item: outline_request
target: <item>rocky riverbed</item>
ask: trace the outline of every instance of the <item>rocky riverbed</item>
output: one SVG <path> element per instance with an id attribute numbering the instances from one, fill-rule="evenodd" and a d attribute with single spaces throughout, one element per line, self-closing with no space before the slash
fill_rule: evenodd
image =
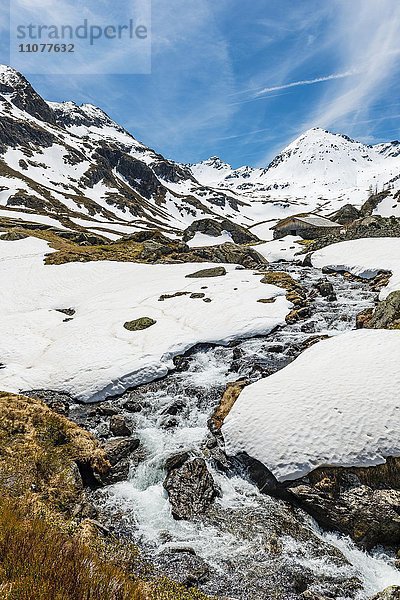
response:
<path id="1" fill-rule="evenodd" d="M 227 459 L 223 451 L 223 441 L 210 417 L 218 406 L 227 384 L 238 381 L 244 385 L 282 369 L 306 348 L 327 336 L 338 335 L 355 327 L 357 315 L 375 304 L 377 293 L 371 286 L 354 278 L 331 274 L 323 276 L 319 270 L 290 263 L 271 267 L 272 277 L 279 278 L 282 269 L 302 286 L 290 285 L 288 291 L 295 306 L 286 326 L 266 336 L 240 341 L 226 347 L 210 346 L 196 348 L 184 356 L 175 358 L 176 370 L 163 379 L 127 392 L 117 398 L 95 405 L 76 404 L 66 396 L 44 392 L 36 392 L 55 408 L 94 433 L 105 445 L 112 469 L 99 488 L 94 483 L 91 499 L 100 522 L 111 531 L 134 540 L 159 571 L 190 586 L 195 585 L 211 595 L 239 600 L 256 599 L 337 598 L 365 600 L 389 585 L 400 585 L 400 572 L 396 568 L 394 559 L 382 550 L 366 554 L 348 538 L 322 531 L 317 524 L 298 504 L 260 492 L 250 479 L 243 464 Z"/>

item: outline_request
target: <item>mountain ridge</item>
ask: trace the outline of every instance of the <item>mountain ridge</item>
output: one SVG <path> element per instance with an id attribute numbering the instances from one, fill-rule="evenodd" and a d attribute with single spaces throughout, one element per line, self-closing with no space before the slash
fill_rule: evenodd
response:
<path id="1" fill-rule="evenodd" d="M 392 213 L 400 217 L 400 203 L 392 198 L 400 187 L 400 143 L 396 141 L 369 146 L 343 135 L 316 128 L 304 132 L 279 153 L 265 169 L 243 166 L 235 169 L 216 156 L 196 164 L 182 164 L 166 158 L 138 140 L 100 108 L 88 103 L 80 105 L 73 102 L 47 102 L 34 89 L 25 77 L 10 67 L 0 66 L 0 227 L 24 221 L 34 223 L 36 227 L 52 227 L 98 235 L 107 240 L 114 240 L 124 235 L 150 229 L 157 229 L 176 239 L 195 220 L 210 218 L 218 220 L 227 219 L 254 229 L 264 223 L 257 235 L 269 240 L 271 226 L 278 219 L 303 211 L 329 214 L 347 204 L 362 205 L 371 190 L 390 190 L 381 207 L 385 217 Z"/>

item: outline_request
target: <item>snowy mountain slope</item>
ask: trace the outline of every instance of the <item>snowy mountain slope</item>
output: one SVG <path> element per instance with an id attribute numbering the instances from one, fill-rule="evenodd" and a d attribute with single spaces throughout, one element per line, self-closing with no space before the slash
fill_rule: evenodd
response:
<path id="1" fill-rule="evenodd" d="M 26 221 L 43 222 L 43 218 L 57 220 L 62 227 L 79 230 L 86 229 L 111 237 L 150 227 L 173 233 L 183 229 L 195 219 L 237 211 L 238 202 L 220 191 L 206 188 L 198 183 L 188 169 L 164 158 L 139 142 L 113 121 L 100 109 L 88 104 L 78 106 L 72 102 L 60 103 L 45 102 L 33 89 L 25 78 L 9 67 L 0 68 L 0 199 L 3 221 L 9 215 L 9 221 L 21 218 L 21 213 L 26 213 Z"/>
<path id="2" fill-rule="evenodd" d="M 248 216 L 260 217 L 264 206 L 264 212 L 268 213 L 267 202 L 282 203 L 282 208 L 289 208 L 292 213 L 296 206 L 304 210 L 321 210 L 329 213 L 348 202 L 359 206 L 366 200 L 371 190 L 393 189 L 394 192 L 400 189 L 400 142 L 393 142 L 371 146 L 360 143 L 342 135 L 331 133 L 317 127 L 305 132 L 284 149 L 269 165 L 266 169 L 253 169 L 246 167 L 234 170 L 216 157 L 195 165 L 191 165 L 191 170 L 201 183 L 232 190 L 251 203 L 252 208 L 246 212 Z"/>
<path id="3" fill-rule="evenodd" d="M 35 227 L 56 227 L 99 235 L 114 240 L 122 235 L 149 228 L 156 228 L 171 236 L 176 236 L 195 220 L 207 217 L 218 219 L 226 218 L 250 228 L 264 240 L 272 238 L 271 226 L 279 219 L 301 212 L 317 211 L 327 215 L 349 202 L 359 206 L 367 199 L 370 191 L 385 189 L 391 191 L 374 210 L 375 214 L 400 215 L 399 196 L 394 197 L 400 186 L 400 142 L 367 146 L 343 136 L 316 129 L 305 132 L 278 155 L 267 168 L 242 167 L 236 170 L 216 157 L 194 165 L 182 165 L 167 159 L 137 140 L 100 109 L 90 104 L 77 105 L 72 102 L 47 102 L 37 93 L 23 76 L 10 67 L 0 66 L 0 227 L 16 226 L 23 221 Z"/>

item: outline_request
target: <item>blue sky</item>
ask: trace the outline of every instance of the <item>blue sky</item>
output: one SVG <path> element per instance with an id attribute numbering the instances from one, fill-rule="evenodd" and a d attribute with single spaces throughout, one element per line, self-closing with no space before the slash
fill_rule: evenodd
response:
<path id="1" fill-rule="evenodd" d="M 47 99 L 59 101 L 69 99 L 98 105 L 142 141 L 168 157 L 183 162 L 195 162 L 217 154 L 235 167 L 242 164 L 265 165 L 282 148 L 308 127 L 319 126 L 343 133 L 368 143 L 400 138 L 400 0 L 211 0 L 152 0 L 152 71 L 150 75 L 46 76 L 28 76 L 35 88 Z M 1 29 L 0 61 L 9 63 L 7 34 L 8 20 L 7 11 L 4 7 L 0 9 Z M 35 7 L 42 3 L 41 12 L 64 4 L 77 10 L 85 4 L 83 0 L 35 0 Z M 112 16 L 114 0 L 100 0 Z"/>

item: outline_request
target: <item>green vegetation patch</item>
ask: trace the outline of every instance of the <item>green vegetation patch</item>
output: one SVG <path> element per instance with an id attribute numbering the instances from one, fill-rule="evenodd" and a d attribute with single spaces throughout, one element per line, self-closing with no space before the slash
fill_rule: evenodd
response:
<path id="1" fill-rule="evenodd" d="M 124 328 L 128 330 L 129 331 L 138 331 L 146 329 L 156 324 L 156 320 L 153 319 L 148 317 L 143 317 L 130 321 L 128 321 L 124 323 Z"/>

